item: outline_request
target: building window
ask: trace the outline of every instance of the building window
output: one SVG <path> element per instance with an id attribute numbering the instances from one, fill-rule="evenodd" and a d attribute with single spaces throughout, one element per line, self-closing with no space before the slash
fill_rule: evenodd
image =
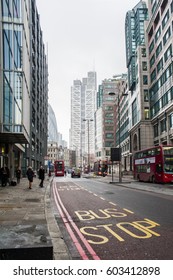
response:
<path id="1" fill-rule="evenodd" d="M 9 29 L 12 29 L 12 25 L 6 24 L 4 24 L 3 27 L 4 28 L 3 33 L 3 68 L 7 70 L 12 70 L 13 66 L 12 59 L 13 55 L 12 44 L 12 30 Z"/>
<path id="2" fill-rule="evenodd" d="M 168 10 L 162 22 L 162 28 L 163 30 L 165 26 L 169 19 L 169 10 Z"/>
<path id="3" fill-rule="evenodd" d="M 161 58 L 157 65 L 157 72 L 158 74 L 163 67 L 163 58 Z"/>
<path id="4" fill-rule="evenodd" d="M 158 137 L 159 133 L 158 128 L 159 128 L 157 123 L 155 126 L 154 124 L 154 137 Z"/>
<path id="5" fill-rule="evenodd" d="M 105 137 L 106 135 L 106 139 L 113 139 L 114 138 L 114 134 L 112 133 L 106 133 Z"/>
<path id="6" fill-rule="evenodd" d="M 11 74 L 5 72 L 4 75 L 3 85 L 4 89 L 3 91 L 4 93 L 4 108 L 3 121 L 5 125 L 4 129 L 7 131 L 11 131 L 11 126 L 10 126 L 12 123 L 12 93 L 11 84 Z"/>
<path id="7" fill-rule="evenodd" d="M 150 67 L 151 69 L 154 64 L 155 62 L 155 55 L 153 55 L 150 60 Z"/>
<path id="8" fill-rule="evenodd" d="M 148 76 L 147 75 L 143 75 L 143 85 L 148 85 Z"/>
<path id="9" fill-rule="evenodd" d="M 143 61 L 142 64 L 142 69 L 143 71 L 147 71 L 147 62 Z"/>
<path id="10" fill-rule="evenodd" d="M 157 58 L 162 50 L 162 42 L 160 42 L 160 43 L 156 50 L 156 58 Z"/>
<path id="11" fill-rule="evenodd" d="M 155 68 L 151 74 L 151 75 L 150 80 L 151 78 L 151 84 L 156 78 L 156 69 Z"/>
<path id="12" fill-rule="evenodd" d="M 155 1 L 152 7 L 152 15 L 155 11 L 157 6 L 157 1 Z"/>
<path id="13" fill-rule="evenodd" d="M 145 102 L 149 101 L 149 97 L 148 90 L 146 89 L 144 89 L 144 100 Z"/>
<path id="14" fill-rule="evenodd" d="M 172 128 L 173 128 L 173 112 L 169 117 L 169 127 Z"/>
<path id="15" fill-rule="evenodd" d="M 114 146 L 114 142 L 110 141 L 111 142 L 106 141 L 105 143 L 105 147 L 113 147 Z"/>
<path id="16" fill-rule="evenodd" d="M 155 40 L 155 44 L 159 38 L 161 34 L 161 29 L 160 26 L 157 32 L 156 31 Z"/>
<path id="17" fill-rule="evenodd" d="M 142 48 L 141 51 L 141 53 L 142 57 L 146 57 L 146 48 Z"/>
<path id="18" fill-rule="evenodd" d="M 171 7 L 171 14 L 173 11 L 173 0 L 172 1 L 170 5 Z"/>
<path id="19" fill-rule="evenodd" d="M 165 63 L 168 59 L 168 58 L 172 56 L 172 45 L 170 45 L 167 49 L 165 53 L 164 52 L 164 57 Z"/>
<path id="20" fill-rule="evenodd" d="M 170 38 L 171 34 L 170 26 L 163 37 L 163 45 L 165 45 L 169 38 Z"/>
<path id="21" fill-rule="evenodd" d="M 146 107 L 145 106 L 144 111 L 145 120 L 149 120 L 149 107 Z"/>
<path id="22" fill-rule="evenodd" d="M 167 92 L 162 96 L 161 101 L 162 99 L 162 107 L 166 106 L 168 103 L 168 92 Z"/>
<path id="23" fill-rule="evenodd" d="M 132 104 L 132 125 L 135 125 L 137 122 L 137 101 L 136 98 Z"/>
<path id="24" fill-rule="evenodd" d="M 149 48 L 149 54 L 151 54 L 151 53 L 154 48 L 154 40 L 153 40 L 150 45 Z"/>
<path id="25" fill-rule="evenodd" d="M 166 118 L 161 121 L 160 122 L 160 130 L 162 134 L 165 130 L 166 132 Z"/>

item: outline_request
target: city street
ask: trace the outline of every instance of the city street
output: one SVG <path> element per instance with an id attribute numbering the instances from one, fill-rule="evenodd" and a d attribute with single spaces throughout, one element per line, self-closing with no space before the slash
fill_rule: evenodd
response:
<path id="1" fill-rule="evenodd" d="M 163 189 L 164 185 L 133 182 L 121 184 L 110 184 L 109 179 L 101 179 L 71 178 L 69 174 L 67 177 L 55 177 L 52 186 L 52 194 L 55 218 L 60 228 L 72 259 L 118 259 L 122 260 L 129 259 L 173 259 L 173 245 L 172 241 L 173 235 L 173 196 L 169 194 L 169 187 L 172 192 L 172 186 L 166 186 L 165 189 L 168 189 L 168 193 L 163 193 L 147 191 L 147 188 Z M 142 190 L 132 188 L 142 186 Z"/>

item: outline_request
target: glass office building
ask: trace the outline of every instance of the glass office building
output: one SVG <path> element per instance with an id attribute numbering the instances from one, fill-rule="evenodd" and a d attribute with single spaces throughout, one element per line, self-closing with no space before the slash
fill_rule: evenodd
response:
<path id="1" fill-rule="evenodd" d="M 42 38 L 38 32 L 37 35 L 37 39 L 40 43 L 39 48 L 33 41 L 33 24 L 32 13 L 34 8 L 36 12 L 35 0 L 22 0 L 12 1 L 0 0 L 0 7 L 0 80 L 0 167 L 7 165 L 10 170 L 10 174 L 11 178 L 14 177 L 16 167 L 20 166 L 25 173 L 27 165 L 32 163 L 31 157 L 32 157 L 33 146 L 31 144 L 33 137 L 32 130 L 33 132 L 33 103 L 37 108 L 37 114 L 35 118 L 42 126 L 47 127 L 47 66 L 45 60 Z M 47 128 L 41 136 L 39 126 L 35 123 L 36 132 L 37 136 L 34 140 L 36 145 L 44 147 L 46 143 L 47 135 Z M 44 64 L 39 62 L 41 68 L 37 68 L 33 60 L 33 47 L 37 47 L 36 51 L 39 55 L 38 59 L 42 57 L 44 58 Z M 36 78 L 39 83 L 39 86 L 37 82 L 36 96 L 39 95 L 39 99 L 34 99 L 34 90 L 33 81 L 34 77 L 33 73 L 38 69 Z M 27 157 L 26 153 L 26 147 L 29 152 Z M 42 161 L 42 157 L 36 160 Z M 42 155 L 44 154 L 43 149 L 41 149 Z M 39 25 L 39 20 L 35 24 Z"/>

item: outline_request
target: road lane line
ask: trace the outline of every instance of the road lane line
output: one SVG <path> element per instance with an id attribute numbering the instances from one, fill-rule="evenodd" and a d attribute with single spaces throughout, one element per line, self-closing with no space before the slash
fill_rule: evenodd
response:
<path id="1" fill-rule="evenodd" d="M 76 232 L 85 246 L 88 251 L 92 257 L 92 258 L 96 260 L 100 260 L 99 255 L 98 257 L 96 253 L 93 249 L 78 228 L 71 217 L 64 205 L 63 202 L 62 202 L 57 189 L 56 190 L 54 185 L 54 187 L 55 193 L 58 199 L 58 201 L 61 206 L 63 211 L 67 218 L 69 222 L 73 227 Z"/>
<path id="2" fill-rule="evenodd" d="M 116 204 L 112 202 L 108 202 L 111 204 L 115 206 L 116 206 Z"/>
<path id="3" fill-rule="evenodd" d="M 129 213 L 134 214 L 134 212 L 132 212 L 132 211 L 125 208 L 123 208 L 123 210 Z"/>

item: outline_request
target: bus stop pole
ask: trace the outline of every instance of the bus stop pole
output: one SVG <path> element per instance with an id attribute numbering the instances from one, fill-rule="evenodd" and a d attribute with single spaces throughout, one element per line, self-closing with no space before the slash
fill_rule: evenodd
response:
<path id="1" fill-rule="evenodd" d="M 113 160 L 112 162 L 112 183 L 113 181 Z"/>

